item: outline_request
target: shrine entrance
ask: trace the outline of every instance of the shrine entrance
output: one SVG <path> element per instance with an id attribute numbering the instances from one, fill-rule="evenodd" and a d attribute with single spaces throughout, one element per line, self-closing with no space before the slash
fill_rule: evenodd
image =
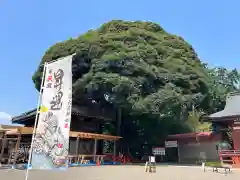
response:
<path id="1" fill-rule="evenodd" d="M 221 136 L 221 140 L 220 143 L 225 143 L 229 145 L 230 146 L 226 149 L 218 149 L 218 152 L 220 159 L 221 162 L 224 163 L 232 164 L 234 168 L 240 168 L 240 107 L 239 109 L 240 103 L 240 92 L 235 92 L 228 94 L 228 95 L 226 99 L 226 104 L 224 110 L 215 113 L 207 116 L 204 116 L 200 119 L 204 122 L 211 122 L 212 124 L 212 130 L 215 134 L 219 134 Z"/>
<path id="2" fill-rule="evenodd" d="M 178 142 L 175 140 L 167 140 L 169 141 L 165 141 L 166 155 L 166 161 L 170 163 L 179 163 L 179 151 Z"/>
<path id="3" fill-rule="evenodd" d="M 170 163 L 178 163 L 178 147 L 174 147 L 170 148 L 166 148 L 166 161 Z"/>

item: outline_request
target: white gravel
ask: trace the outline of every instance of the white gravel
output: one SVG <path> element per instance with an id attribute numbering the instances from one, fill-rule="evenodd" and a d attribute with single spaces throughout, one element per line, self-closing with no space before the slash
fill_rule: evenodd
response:
<path id="1" fill-rule="evenodd" d="M 60 171 L 38 170 L 30 170 L 28 180 L 223 180 L 240 180 L 240 171 L 234 171 L 230 174 L 225 175 L 223 171 L 219 173 L 212 172 L 210 169 L 205 173 L 201 168 L 186 167 L 168 166 L 157 166 L 157 173 L 146 173 L 144 170 L 144 166 L 96 166 L 94 167 L 82 167 L 70 168 L 65 171 Z M 25 180 L 25 171 L 21 170 L 0 170 L 0 180 Z"/>

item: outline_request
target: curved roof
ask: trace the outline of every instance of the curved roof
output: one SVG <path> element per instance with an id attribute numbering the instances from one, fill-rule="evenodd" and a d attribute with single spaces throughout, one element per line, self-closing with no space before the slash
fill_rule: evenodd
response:
<path id="1" fill-rule="evenodd" d="M 104 109 L 97 106 L 93 106 L 89 107 L 90 106 L 77 105 L 73 104 L 72 109 L 72 115 L 75 115 L 80 116 L 93 118 L 105 120 L 114 120 L 115 118 L 115 112 L 114 110 Z M 35 118 L 37 109 L 36 107 L 35 109 L 28 111 L 18 116 L 13 117 L 12 119 L 12 123 L 23 124 L 28 120 L 32 120 Z"/>
<path id="2" fill-rule="evenodd" d="M 211 120 L 230 120 L 238 118 L 240 118 L 240 92 L 231 92 L 233 93 L 229 93 L 226 99 L 226 101 L 225 108 L 221 111 L 217 112 L 207 116 L 202 116 L 204 117 L 200 118 L 206 121 Z"/>

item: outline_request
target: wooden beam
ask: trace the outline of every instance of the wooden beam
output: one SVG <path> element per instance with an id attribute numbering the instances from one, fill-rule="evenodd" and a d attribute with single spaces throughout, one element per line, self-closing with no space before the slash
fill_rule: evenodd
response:
<path id="1" fill-rule="evenodd" d="M 122 138 L 118 136 L 107 135 L 103 134 L 90 133 L 82 132 L 70 131 L 69 134 L 70 137 L 76 137 L 76 138 L 78 137 L 84 139 L 96 139 L 101 140 L 99 139 L 110 140 L 118 140 Z M 33 132 L 33 128 L 31 127 L 17 127 L 19 128 L 12 129 L 6 132 L 6 135 L 16 135 L 20 134 L 25 135 L 31 135 Z"/>
<path id="2" fill-rule="evenodd" d="M 0 125 L 0 129 L 6 129 L 4 130 L 9 129 L 14 129 L 17 128 L 22 126 L 7 125 Z"/>
<path id="3" fill-rule="evenodd" d="M 19 133 L 24 134 L 32 134 L 33 132 L 33 128 L 31 127 L 19 127 L 18 130 Z"/>
<path id="4" fill-rule="evenodd" d="M 79 137 L 85 139 L 96 139 L 101 140 L 99 139 L 110 140 L 118 140 L 122 138 L 118 136 L 116 136 L 101 134 L 90 133 L 82 132 L 70 131 L 70 137 Z"/>

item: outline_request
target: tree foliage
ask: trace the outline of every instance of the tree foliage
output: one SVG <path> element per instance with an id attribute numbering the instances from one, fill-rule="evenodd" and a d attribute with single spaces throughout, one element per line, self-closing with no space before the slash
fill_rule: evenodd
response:
<path id="1" fill-rule="evenodd" d="M 40 64 L 60 58 L 71 54 L 76 53 L 73 59 L 73 98 L 78 99 L 87 99 L 95 102 L 102 106 L 110 105 L 123 110 L 124 124 L 129 131 L 125 132 L 124 136 L 129 138 L 134 137 L 134 132 L 138 140 L 137 144 L 144 144 L 146 140 L 152 144 L 156 144 L 160 136 L 171 133 L 175 133 L 191 131 L 186 122 L 193 105 L 200 111 L 208 112 L 209 107 L 213 111 L 222 107 L 222 95 L 234 88 L 238 82 L 234 81 L 239 77 L 236 71 L 228 72 L 224 69 L 210 69 L 204 64 L 202 64 L 192 46 L 185 41 L 182 37 L 167 33 L 162 27 L 155 23 L 138 21 L 134 22 L 120 21 L 112 21 L 102 25 L 99 29 L 91 30 L 81 36 L 58 43 L 49 48 L 43 57 Z M 43 67 L 39 66 L 33 76 L 33 80 L 37 89 L 39 89 Z"/>
<path id="2" fill-rule="evenodd" d="M 209 104 L 208 113 L 211 113 L 219 111 L 223 109 L 225 105 L 225 102 L 227 94 L 231 92 L 238 91 L 240 90 L 240 75 L 237 69 L 235 69 L 229 70 L 223 67 L 210 67 L 205 64 L 206 70 L 208 72 L 211 82 L 209 88 L 209 94 L 208 98 L 210 99 Z"/>
<path id="3" fill-rule="evenodd" d="M 224 109 L 226 100 L 226 96 L 231 92 L 239 91 L 240 80 L 240 76 L 239 72 L 235 69 L 229 70 L 223 67 L 210 67 L 206 64 L 202 64 L 206 69 L 210 78 L 209 92 L 204 99 L 201 106 L 202 109 L 194 110 L 190 111 L 186 122 L 190 130 L 195 132 L 200 131 L 208 131 L 212 128 L 210 123 L 200 123 L 199 120 L 201 116 L 201 115 L 214 113 L 220 111 Z M 208 103 L 205 103 L 206 98 Z M 206 109 L 204 111 L 203 108 L 204 108 Z"/>
<path id="4" fill-rule="evenodd" d="M 177 108 L 190 100 L 192 101 L 196 100 L 208 92 L 208 85 L 209 79 L 197 55 L 191 46 L 180 37 L 168 33 L 158 25 L 150 22 L 136 22 L 112 21 L 103 25 L 98 30 L 92 30 L 82 35 L 75 39 L 71 39 L 54 45 L 46 52 L 42 59 L 41 64 L 70 54 L 77 53 L 73 61 L 74 96 L 77 98 L 85 97 L 93 99 L 98 102 L 104 104 L 107 96 L 109 101 L 115 105 L 133 111 L 155 114 L 159 116 L 167 115 L 170 104 Z M 32 78 L 37 88 L 39 87 L 42 69 L 40 66 Z"/>

